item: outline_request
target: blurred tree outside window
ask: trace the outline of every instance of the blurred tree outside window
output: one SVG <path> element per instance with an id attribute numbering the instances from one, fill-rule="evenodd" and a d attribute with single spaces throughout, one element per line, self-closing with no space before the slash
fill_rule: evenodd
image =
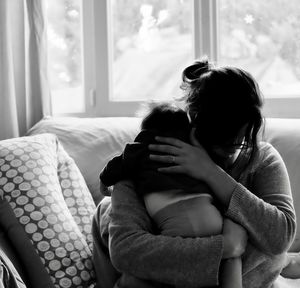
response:
<path id="1" fill-rule="evenodd" d="M 183 68 L 189 64 L 193 60 L 192 17 L 192 0 L 111 0 L 112 22 L 113 48 L 113 66 L 112 71 L 113 79 L 112 100 L 160 100 L 170 99 L 180 96 L 180 91 L 179 87 Z"/>
<path id="2" fill-rule="evenodd" d="M 298 0 L 254 0 L 250 1 L 244 0 L 223 0 L 218 2 L 219 16 L 219 35 L 220 39 L 219 56 L 219 64 L 227 64 L 237 66 L 243 68 L 251 73 L 258 81 L 265 97 L 267 98 L 300 97 L 300 6 Z"/>
<path id="3" fill-rule="evenodd" d="M 81 0 L 46 0 L 47 26 L 48 48 L 48 71 L 49 75 L 52 99 L 52 108 L 55 113 L 84 112 L 84 105 L 83 74 L 82 63 L 83 61 L 82 50 L 81 4 Z"/>
<path id="4" fill-rule="evenodd" d="M 194 61 L 194 25 L 194 16 L 201 17 L 193 12 L 193 0 L 94 0 L 105 1 L 110 6 L 108 18 L 108 29 L 111 41 L 111 62 L 108 66 L 111 71 L 106 71 L 111 77 L 112 90 L 108 96 L 96 90 L 96 97 L 108 97 L 111 102 L 154 100 L 165 100 L 181 96 L 180 84 L 182 70 Z M 257 79 L 266 98 L 299 97 L 300 85 L 300 9 L 299 0 L 217 0 L 218 30 L 218 65 L 231 65 L 243 68 L 251 73 Z M 81 5 L 85 5 L 84 0 L 47 0 L 48 61 L 53 107 L 54 113 L 84 112 L 86 99 L 90 95 L 84 95 L 83 42 L 82 28 L 83 22 Z M 102 56 L 96 54 L 97 59 Z"/>

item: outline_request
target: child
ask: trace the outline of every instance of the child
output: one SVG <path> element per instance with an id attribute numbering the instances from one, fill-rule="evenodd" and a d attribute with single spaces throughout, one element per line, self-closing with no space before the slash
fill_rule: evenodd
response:
<path id="1" fill-rule="evenodd" d="M 205 237 L 222 233 L 223 220 L 220 212 L 211 194 L 210 189 L 204 182 L 200 182 L 190 177 L 180 174 L 176 175 L 164 174 L 157 171 L 158 165 L 156 162 L 149 159 L 149 144 L 157 143 L 155 136 L 170 137 L 179 139 L 185 142 L 190 142 L 191 126 L 186 112 L 172 105 L 166 103 L 154 106 L 142 121 L 141 126 L 141 130 L 135 139 L 133 143 L 127 144 L 122 154 L 113 158 L 101 172 L 100 177 L 101 185 L 107 187 L 115 184 L 119 181 L 125 179 L 130 179 L 134 181 L 139 196 L 143 198 L 147 211 L 154 221 L 158 229 L 161 234 L 171 236 L 194 237 Z M 230 259 L 230 261 L 224 262 L 221 283 L 222 287 L 238 288 L 242 288 L 241 265 L 241 259 Z"/>

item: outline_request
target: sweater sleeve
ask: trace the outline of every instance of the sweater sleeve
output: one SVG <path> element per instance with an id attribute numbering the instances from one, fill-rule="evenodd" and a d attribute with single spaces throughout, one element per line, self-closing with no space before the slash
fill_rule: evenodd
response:
<path id="1" fill-rule="evenodd" d="M 172 237 L 152 234 L 152 223 L 141 200 L 136 195 L 131 182 L 121 182 L 116 185 L 112 194 L 112 206 L 111 221 L 109 227 L 109 233 L 110 237 L 109 246 L 111 260 L 116 269 L 123 273 L 129 274 L 138 278 L 150 280 L 181 287 L 205 287 L 218 285 L 218 273 L 223 252 L 223 235 L 218 235 L 205 238 L 190 238 Z"/>
<path id="2" fill-rule="evenodd" d="M 257 160 L 258 164 L 251 176 L 250 191 L 241 184 L 238 183 L 233 192 L 226 215 L 228 217 L 245 227 L 248 232 L 249 238 L 253 245 L 260 249 L 266 254 L 275 255 L 282 253 L 288 250 L 294 238 L 296 230 L 296 219 L 288 174 L 284 163 L 281 157 L 275 148 L 267 143 L 262 154 Z"/>
<path id="3" fill-rule="evenodd" d="M 111 186 L 120 181 L 124 176 L 122 170 L 122 164 L 123 154 L 116 156 L 110 160 L 100 173 L 100 180 L 103 184 L 107 186 Z"/>

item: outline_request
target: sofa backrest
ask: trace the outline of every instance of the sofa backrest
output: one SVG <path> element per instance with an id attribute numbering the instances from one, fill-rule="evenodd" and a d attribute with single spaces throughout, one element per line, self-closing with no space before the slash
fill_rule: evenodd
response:
<path id="1" fill-rule="evenodd" d="M 140 118 L 132 117 L 83 118 L 58 118 L 46 117 L 29 130 L 28 135 L 43 133 L 51 133 L 56 134 L 67 152 L 75 160 L 85 179 L 96 204 L 102 199 L 99 186 L 99 173 L 109 160 L 114 156 L 120 154 L 123 149 L 125 144 L 133 140 L 139 130 Z M 300 179 L 299 175 L 300 165 L 300 119 L 275 119 L 267 118 L 263 140 L 271 143 L 280 153 L 287 167 L 289 173 L 291 185 L 298 222 L 300 221 Z M 300 229 L 298 229 L 296 238 L 291 248 L 292 251 L 300 251 Z"/>
<path id="2" fill-rule="evenodd" d="M 265 132 L 263 138 L 266 142 L 270 142 L 278 151 L 282 157 L 286 165 L 289 174 L 291 187 L 294 201 L 294 206 L 296 211 L 297 219 L 297 223 L 300 223 L 300 155 L 300 119 L 288 119 L 270 118 L 266 118 Z M 291 251 L 296 252 L 300 252 L 300 228 L 298 228 L 295 240 L 291 248 Z"/>
<path id="3" fill-rule="evenodd" d="M 96 204 L 98 204 L 103 197 L 100 193 L 99 175 L 101 170 L 111 158 L 121 153 L 126 143 L 133 140 L 138 131 L 141 119 L 133 117 L 110 117 L 96 118 L 56 117 L 46 117 L 39 122 L 28 131 L 27 135 L 34 135 L 42 133 L 51 133 L 57 135 L 58 139 L 70 156 L 74 159 L 84 178 Z"/>

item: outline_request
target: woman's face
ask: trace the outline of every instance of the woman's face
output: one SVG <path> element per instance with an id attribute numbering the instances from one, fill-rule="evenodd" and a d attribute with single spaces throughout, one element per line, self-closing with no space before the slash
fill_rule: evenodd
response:
<path id="1" fill-rule="evenodd" d="M 210 156 L 214 162 L 220 166 L 225 169 L 229 167 L 234 163 L 242 149 L 244 144 L 244 140 L 247 127 L 246 123 L 240 130 L 235 138 L 228 141 L 227 143 L 220 145 L 217 144 L 215 145 L 210 144 L 206 145 L 203 143 L 201 143 L 207 151 Z M 191 124 L 194 120 L 191 120 L 196 118 L 197 113 L 191 110 L 187 113 Z"/>
<path id="2" fill-rule="evenodd" d="M 236 160 L 242 148 L 242 143 L 241 145 L 229 147 L 229 146 L 223 147 L 225 146 L 213 146 L 208 152 L 214 162 L 223 168 L 227 168 L 231 166 Z"/>
<path id="3" fill-rule="evenodd" d="M 216 163 L 225 169 L 229 167 L 234 163 L 242 149 L 243 148 L 246 129 L 246 124 L 239 132 L 237 137 L 226 143 L 221 145 L 213 145 L 209 148 L 207 149 L 210 156 L 214 161 Z"/>

